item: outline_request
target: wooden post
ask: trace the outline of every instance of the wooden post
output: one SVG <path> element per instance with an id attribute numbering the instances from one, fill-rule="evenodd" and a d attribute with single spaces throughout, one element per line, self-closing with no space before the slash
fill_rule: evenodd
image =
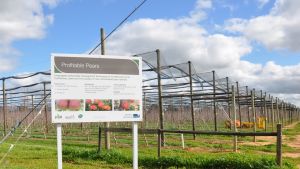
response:
<path id="1" fill-rule="evenodd" d="M 32 115 L 32 119 L 34 119 L 34 115 L 35 117 L 33 110 L 34 112 L 34 97 L 35 96 L 31 95 L 31 107 Z M 34 121 L 32 121 L 32 125 L 34 128 Z"/>
<path id="2" fill-rule="evenodd" d="M 260 90 L 260 116 L 264 115 L 263 102 L 263 92 L 264 91 Z"/>
<path id="3" fill-rule="evenodd" d="M 182 119 L 183 109 L 183 105 L 182 96 L 180 96 L 180 118 L 178 119 Z M 179 129 L 181 129 L 180 126 Z"/>
<path id="4" fill-rule="evenodd" d="M 190 106 L 191 110 L 192 120 L 192 126 L 194 132 L 195 130 L 195 115 L 194 110 L 193 99 L 192 94 L 193 96 L 193 85 L 192 87 L 193 83 L 192 74 L 191 62 L 189 61 L 188 60 L 189 72 L 189 78 L 190 92 L 190 96 L 191 108 Z M 196 135 L 194 134 L 193 133 L 193 137 L 194 141 L 196 139 Z"/>
<path id="5" fill-rule="evenodd" d="M 217 119 L 216 104 L 216 98 L 214 97 L 216 97 L 215 93 L 216 95 L 216 91 L 215 76 L 215 71 L 214 70 L 212 71 L 213 75 L 213 105 L 214 119 L 214 125 L 215 131 L 219 130 L 217 128 Z"/>
<path id="6" fill-rule="evenodd" d="M 286 126 L 289 122 L 288 119 L 288 112 L 289 114 L 287 103 L 285 103 L 284 106 L 285 118 L 285 120 L 286 124 L 285 122 Z"/>
<path id="7" fill-rule="evenodd" d="M 43 85 L 44 89 L 44 106 L 45 104 L 44 109 L 45 115 L 44 113 L 45 119 L 45 132 L 47 135 L 48 131 L 48 123 L 47 108 L 47 100 L 46 96 L 47 98 L 46 93 L 46 84 L 44 81 Z"/>
<path id="8" fill-rule="evenodd" d="M 264 113 L 265 119 L 265 131 L 267 131 L 267 127 L 268 115 L 267 107 L 266 103 L 266 99 L 267 95 L 265 91 L 264 98 L 264 109 L 265 115 Z"/>
<path id="9" fill-rule="evenodd" d="M 268 103 L 267 105 L 267 109 L 268 113 L 267 111 L 268 117 L 268 121 L 267 119 L 269 126 L 272 120 L 271 113 L 271 104 L 270 106 Z M 266 103 L 270 102 L 270 105 L 271 103 L 271 96 L 272 95 L 268 94 L 268 102 Z"/>
<path id="10" fill-rule="evenodd" d="M 272 125 L 272 131 L 274 131 L 274 127 L 275 119 L 274 110 L 273 103 L 274 105 L 273 100 L 273 95 L 271 98 L 271 111 Z"/>
<path id="11" fill-rule="evenodd" d="M 102 146 L 101 142 L 102 144 L 101 134 L 102 136 L 101 132 L 102 134 L 102 130 L 100 126 L 98 129 L 98 148 L 97 152 L 100 153 L 101 153 L 102 148 L 101 144 Z"/>
<path id="12" fill-rule="evenodd" d="M 280 121 L 279 114 L 279 104 L 278 106 L 279 102 L 278 104 L 279 100 L 276 96 L 276 116 L 275 116 L 277 120 L 277 123 L 280 123 L 279 119 Z"/>
<path id="13" fill-rule="evenodd" d="M 231 114 L 230 99 L 230 94 L 229 83 L 229 79 L 230 78 L 226 77 L 226 81 L 227 93 L 228 101 L 227 99 L 228 109 L 228 115 L 231 120 Z"/>
<path id="14" fill-rule="evenodd" d="M 242 123 L 242 118 L 240 104 L 239 95 L 240 97 L 239 88 L 239 84 L 237 80 L 236 84 L 237 88 L 237 102 L 238 106 L 239 118 L 240 123 Z M 240 127 L 241 129 L 241 124 Z"/>
<path id="15" fill-rule="evenodd" d="M 158 147 L 157 152 L 157 156 L 160 157 L 161 157 L 161 148 L 162 144 L 161 146 L 162 141 L 160 140 L 162 140 L 161 135 L 162 137 L 161 131 L 159 128 L 157 131 L 157 147 L 158 145 L 157 149 Z"/>
<path id="16" fill-rule="evenodd" d="M 294 105 L 289 105 L 289 106 L 291 110 L 288 112 L 290 112 L 289 115 L 289 121 L 288 121 L 291 125 L 293 122 L 293 118 L 295 110 L 295 109 Z"/>
<path id="17" fill-rule="evenodd" d="M 143 128 L 147 128 L 147 124 L 146 111 L 146 92 L 144 92 L 143 106 L 143 116 L 144 120 L 143 124 Z"/>
<path id="18" fill-rule="evenodd" d="M 288 114 L 286 110 L 286 103 L 283 101 L 281 101 L 281 111 L 280 115 L 282 127 L 284 127 L 286 124 L 286 120 L 288 116 Z"/>
<path id="19" fill-rule="evenodd" d="M 277 145 L 276 154 L 276 160 L 277 166 L 278 164 L 281 168 L 282 166 L 282 126 L 281 124 L 277 124 L 277 142 L 276 147 Z"/>
<path id="20" fill-rule="evenodd" d="M 2 89 L 3 103 L 2 107 L 3 111 L 3 130 L 5 136 L 6 134 L 6 98 L 5 83 L 5 79 L 2 79 Z"/>
<path id="21" fill-rule="evenodd" d="M 162 101 L 162 93 L 161 80 L 161 76 L 160 59 L 160 50 L 158 49 L 156 50 L 157 58 L 157 71 L 158 87 L 158 100 L 159 106 L 158 104 L 159 108 L 159 115 L 160 129 L 163 130 L 164 128 L 164 115 Z M 164 145 L 164 136 L 163 134 L 159 137 L 161 138 L 161 143 L 160 143 L 163 147 Z"/>
<path id="22" fill-rule="evenodd" d="M 247 99 L 247 110 L 248 120 L 249 124 L 251 121 L 249 107 L 248 102 L 248 98 Z M 246 92 L 247 98 L 249 94 L 248 86 L 246 86 Z"/>
<path id="23" fill-rule="evenodd" d="M 236 119 L 236 105 L 235 96 L 235 92 L 234 85 L 232 85 L 232 111 L 234 116 L 233 123 L 233 128 L 234 132 L 237 132 Z M 236 152 L 237 152 L 237 136 L 233 136 L 233 151 Z"/>
<path id="24" fill-rule="evenodd" d="M 260 90 L 260 106 L 259 104 L 260 108 L 260 117 L 265 116 L 265 114 L 263 104 L 263 92 L 264 91 Z"/>
<path id="25" fill-rule="evenodd" d="M 252 106 L 253 120 L 253 131 L 256 132 L 256 117 L 255 102 L 255 90 L 254 88 L 251 92 L 251 100 Z M 253 141 L 256 142 L 256 136 L 253 136 Z"/>
<path id="26" fill-rule="evenodd" d="M 100 28 L 100 32 L 101 48 L 101 55 L 105 55 L 105 40 L 104 42 L 105 36 L 105 32 L 103 28 Z M 104 133 L 105 137 L 105 147 L 108 151 L 110 148 L 110 132 L 106 130 L 105 131 Z M 106 128 L 109 128 L 110 127 L 110 123 L 108 122 L 106 122 L 104 123 Z"/>
<path id="27" fill-rule="evenodd" d="M 105 37 L 105 33 L 104 28 L 100 28 L 100 33 L 101 47 L 101 55 L 105 55 L 105 40 L 104 42 Z"/>
<path id="28" fill-rule="evenodd" d="M 297 109 L 297 121 L 299 121 L 300 119 L 300 109 L 298 107 Z"/>

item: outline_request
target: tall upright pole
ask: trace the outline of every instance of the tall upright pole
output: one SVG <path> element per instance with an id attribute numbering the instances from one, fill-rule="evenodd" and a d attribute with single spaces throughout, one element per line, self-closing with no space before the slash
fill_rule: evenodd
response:
<path id="1" fill-rule="evenodd" d="M 266 100 L 267 95 L 265 91 L 264 98 L 264 109 L 265 115 L 264 113 L 265 118 L 264 116 L 265 120 L 264 118 L 265 122 L 265 126 L 263 127 L 265 127 L 265 131 L 267 131 L 267 127 L 268 113 L 267 109 Z"/>
<path id="2" fill-rule="evenodd" d="M 290 106 L 287 106 L 286 102 L 284 105 L 284 113 L 285 117 L 284 115 L 285 119 L 286 120 L 284 120 L 286 125 L 289 124 L 290 120 L 289 122 L 289 112 L 288 107 Z"/>
<path id="3" fill-rule="evenodd" d="M 260 106 L 259 104 L 260 108 L 260 118 L 263 118 L 261 117 L 265 115 L 264 112 L 263 96 L 263 92 L 264 91 L 260 90 Z M 263 119 L 259 119 L 259 123 L 260 121 L 261 120 Z M 263 127 L 265 127 L 264 125 Z"/>
<path id="4" fill-rule="evenodd" d="M 58 168 L 58 169 L 62 169 L 63 168 L 62 155 L 62 124 L 60 123 L 58 123 L 56 124 L 57 128 L 57 156 L 58 164 L 57 162 Z"/>
<path id="5" fill-rule="evenodd" d="M 232 85 L 232 111 L 234 116 L 233 123 L 233 128 L 234 132 L 237 132 L 236 119 L 236 107 L 235 92 L 234 85 Z M 233 139 L 233 148 L 234 152 L 237 152 L 237 136 L 234 136 Z"/>
<path id="6" fill-rule="evenodd" d="M 229 79 L 230 78 L 226 77 L 226 81 L 227 93 L 228 101 L 227 99 L 228 109 L 228 115 L 231 121 L 231 112 L 230 101 L 229 97 L 230 99 L 230 94 L 229 83 Z M 230 126 L 231 128 L 231 125 Z"/>
<path id="7" fill-rule="evenodd" d="M 291 104 L 288 105 L 289 109 L 288 113 L 289 115 L 289 119 L 288 117 L 289 121 L 288 119 L 289 123 L 292 123 L 292 116 L 293 108 Z"/>
<path id="8" fill-rule="evenodd" d="M 263 116 L 264 114 L 263 101 L 263 92 L 264 91 L 260 90 L 260 110 L 261 108 L 260 115 Z"/>
<path id="9" fill-rule="evenodd" d="M 215 77 L 215 72 L 214 70 L 212 71 L 213 75 L 213 104 L 214 118 L 214 125 L 215 131 L 219 130 L 217 128 L 217 118 L 216 103 L 216 97 L 215 99 L 216 95 L 215 96 L 216 92 L 216 88 Z"/>
<path id="10" fill-rule="evenodd" d="M 32 119 L 34 119 L 34 116 L 35 116 L 33 111 L 34 109 L 34 97 L 35 96 L 31 95 L 31 107 L 32 115 Z M 34 120 L 32 122 L 32 126 L 34 126 Z"/>
<path id="11" fill-rule="evenodd" d="M 133 122 L 132 125 L 133 141 L 133 146 L 132 150 L 133 150 L 132 156 L 133 160 L 133 169 L 138 169 L 138 122 Z"/>
<path id="12" fill-rule="evenodd" d="M 282 126 L 284 126 L 284 103 L 285 102 L 281 101 L 281 107 L 280 118 Z"/>
<path id="13" fill-rule="evenodd" d="M 105 32 L 103 28 L 100 28 L 100 32 L 101 48 L 101 55 L 105 55 L 105 40 L 104 42 L 105 36 Z M 108 151 L 110 148 L 110 132 L 106 130 L 105 131 L 105 147 Z M 105 127 L 108 128 L 110 127 L 110 123 L 109 122 L 105 122 Z"/>
<path id="14" fill-rule="evenodd" d="M 159 110 L 159 115 L 160 129 L 163 130 L 164 128 L 164 115 L 162 101 L 162 91 L 161 80 L 161 76 L 160 59 L 160 50 L 158 49 L 156 50 L 157 58 L 157 71 L 158 87 L 158 94 Z M 162 146 L 164 146 L 164 134 L 161 134 L 163 132 L 160 132 L 161 143 Z"/>
<path id="15" fill-rule="evenodd" d="M 146 92 L 144 92 L 143 101 L 143 117 L 144 119 L 143 128 L 147 128 L 147 124 L 146 109 Z"/>
<path id="16" fill-rule="evenodd" d="M 3 79 L 2 82 L 2 92 L 3 100 L 2 104 L 3 103 L 2 107 L 3 111 L 3 131 L 5 136 L 6 134 L 6 98 L 5 83 L 5 79 Z"/>
<path id="17" fill-rule="evenodd" d="M 238 106 L 239 116 L 239 120 L 241 124 L 242 122 L 242 118 L 241 111 L 240 102 L 239 95 L 240 97 L 239 88 L 239 84 L 237 80 L 236 84 L 237 88 L 237 100 Z M 241 128 L 241 125 L 240 126 Z"/>
<path id="18" fill-rule="evenodd" d="M 276 115 L 277 123 L 280 123 L 279 112 L 279 102 L 278 104 L 279 100 L 277 96 L 276 99 Z"/>
<path id="19" fill-rule="evenodd" d="M 190 92 L 190 96 L 191 108 L 192 122 L 192 126 L 194 132 L 195 130 L 195 115 L 194 111 L 193 98 L 193 83 L 192 74 L 192 70 L 191 66 L 192 66 L 190 61 L 188 61 L 189 73 L 189 78 Z M 194 141 L 196 139 L 196 135 L 194 134 L 193 133 L 193 137 Z"/>
<path id="20" fill-rule="evenodd" d="M 274 108 L 273 95 L 271 98 L 271 111 L 272 125 L 272 131 L 274 131 L 275 115 L 274 114 Z"/>
<path id="21" fill-rule="evenodd" d="M 47 101 L 46 96 L 47 98 L 46 93 L 46 84 L 44 81 L 43 85 L 44 89 L 44 109 L 45 115 L 44 113 L 45 117 L 45 133 L 48 133 L 48 122 L 47 107 Z"/>
<path id="22" fill-rule="evenodd" d="M 248 120 L 249 124 L 251 121 L 249 107 L 248 102 L 249 98 L 248 100 L 249 92 L 248 86 L 246 86 L 246 90 L 247 100 L 247 110 Z"/>
<path id="23" fill-rule="evenodd" d="M 269 118 L 268 122 L 269 124 L 272 123 L 272 117 L 271 106 L 271 94 L 269 94 L 268 99 L 270 101 L 268 101 L 270 104 L 269 106 L 267 103 L 268 113 L 268 118 Z"/>
<path id="24" fill-rule="evenodd" d="M 256 117 L 255 102 L 255 90 L 254 88 L 251 92 L 251 100 L 252 106 L 253 120 L 253 131 L 256 132 Z M 256 138 L 254 135 L 253 140 L 255 142 L 256 142 Z"/>

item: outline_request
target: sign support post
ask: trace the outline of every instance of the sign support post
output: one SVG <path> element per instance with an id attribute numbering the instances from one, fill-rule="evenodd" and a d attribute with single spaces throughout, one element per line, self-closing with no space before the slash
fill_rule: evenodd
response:
<path id="1" fill-rule="evenodd" d="M 61 123 L 57 123 L 57 151 L 58 169 L 62 169 L 62 125 Z"/>
<path id="2" fill-rule="evenodd" d="M 133 169 L 138 169 L 138 122 L 134 122 L 132 123 L 133 127 L 132 125 L 133 129 L 132 131 L 133 133 Z"/>

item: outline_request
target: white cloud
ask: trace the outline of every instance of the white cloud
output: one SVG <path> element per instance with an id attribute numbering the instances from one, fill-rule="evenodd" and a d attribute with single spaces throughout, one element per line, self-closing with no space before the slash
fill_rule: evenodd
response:
<path id="1" fill-rule="evenodd" d="M 44 6 L 54 7 L 58 4 L 58 0 L 11 0 L 7 1 L 1 1 L 0 10 L 0 60 L 6 63 L 16 62 L 18 54 L 17 54 L 16 50 L 11 47 L 11 44 L 15 41 L 25 39 L 42 39 L 45 35 L 45 30 L 49 24 L 53 23 L 54 18 L 52 14 L 45 15 L 43 9 Z M 0 71 L 6 71 L 10 70 L 14 68 L 14 66 L 10 66 L 2 67 Z"/>
<path id="2" fill-rule="evenodd" d="M 220 77 L 230 76 L 235 80 L 241 81 L 241 85 L 247 85 L 251 88 L 263 89 L 265 91 L 289 98 L 294 103 L 300 103 L 288 95 L 292 94 L 300 94 L 300 90 L 297 86 L 300 82 L 300 64 L 291 66 L 282 66 L 270 61 L 265 65 L 252 63 L 242 59 L 243 56 L 251 53 L 252 49 L 251 45 L 249 41 L 249 37 L 237 36 L 231 36 L 220 34 L 209 34 L 202 26 L 198 24 L 198 21 L 204 19 L 200 17 L 195 20 L 192 14 L 188 17 L 179 19 L 140 19 L 127 23 L 108 40 L 107 45 L 107 53 L 118 55 L 142 53 L 146 51 L 152 51 L 156 49 L 161 49 L 162 55 L 169 64 L 175 64 L 185 62 L 191 60 L 198 72 L 206 72 L 215 69 Z M 277 19 L 268 21 L 273 25 L 268 28 L 271 33 L 265 30 L 267 26 L 262 21 L 237 19 L 230 20 L 233 22 L 229 30 L 234 31 L 244 31 L 246 27 L 252 26 L 253 28 L 248 30 L 249 34 L 254 34 L 272 47 L 276 46 L 279 47 L 284 43 L 279 40 L 281 35 L 281 22 Z M 263 19 L 264 20 L 271 16 L 264 16 Z M 202 7 L 199 12 L 204 12 Z M 211 4 L 206 6 L 211 8 Z M 196 12 L 197 8 L 192 11 Z M 254 23 L 248 24 L 251 22 L 258 22 Z M 271 27 L 277 25 L 277 27 Z M 257 33 L 261 31 L 261 34 Z"/>
<path id="3" fill-rule="evenodd" d="M 220 34 L 208 35 L 204 29 L 197 24 L 193 24 L 184 20 L 145 19 L 140 19 L 130 23 L 126 24 L 123 28 L 116 32 L 108 42 L 108 53 L 115 54 L 140 53 L 157 49 L 161 49 L 169 64 L 175 64 L 185 62 L 189 60 L 193 61 L 195 65 L 199 65 L 198 71 L 205 71 L 215 69 L 222 69 L 227 67 L 231 64 L 235 65 L 239 64 L 240 57 L 250 52 L 251 51 L 251 47 L 244 38 L 234 37 L 230 37 Z"/>
<path id="4" fill-rule="evenodd" d="M 277 0 L 274 5 L 269 14 L 267 15 L 255 17 L 251 19 L 246 19 L 236 18 L 228 20 L 225 25 L 226 25 L 225 29 L 230 31 L 239 32 L 246 36 L 248 39 L 256 41 L 264 45 L 269 49 L 274 50 L 288 50 L 296 52 L 300 52 L 300 29 L 298 29 L 300 26 L 300 11 L 298 10 L 300 6 L 300 0 Z"/>

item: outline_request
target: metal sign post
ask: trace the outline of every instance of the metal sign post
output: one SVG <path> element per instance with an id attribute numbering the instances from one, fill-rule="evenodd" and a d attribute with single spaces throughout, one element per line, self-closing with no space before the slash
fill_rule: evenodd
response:
<path id="1" fill-rule="evenodd" d="M 133 130 L 132 128 L 133 136 L 133 169 L 138 169 L 138 124 L 137 122 L 133 122 L 132 124 Z"/>
<path id="2" fill-rule="evenodd" d="M 62 125 L 61 123 L 57 123 L 56 127 L 57 125 L 57 155 L 58 165 L 58 169 L 62 169 L 62 127 L 61 129 Z"/>

